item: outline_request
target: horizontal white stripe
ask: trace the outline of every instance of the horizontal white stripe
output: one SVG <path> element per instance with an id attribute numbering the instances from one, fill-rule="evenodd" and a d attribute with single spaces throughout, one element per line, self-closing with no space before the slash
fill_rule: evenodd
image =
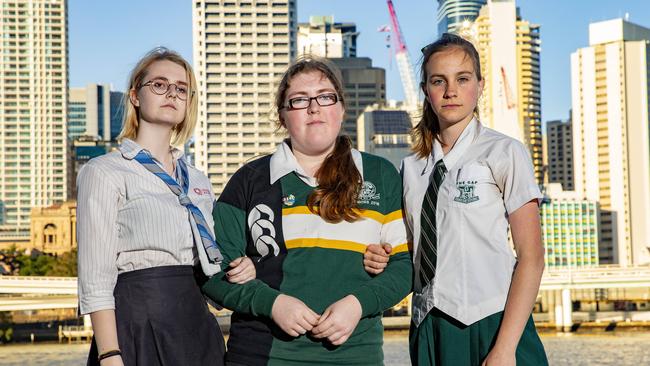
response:
<path id="1" fill-rule="evenodd" d="M 406 228 L 403 220 L 399 219 L 400 220 L 394 220 L 388 223 L 383 225 L 381 231 L 381 244 L 385 243 L 395 247 L 404 243 L 407 242 Z"/>
<path id="2" fill-rule="evenodd" d="M 295 239 L 308 238 L 322 238 L 332 240 L 350 241 L 365 244 L 377 244 L 381 242 L 381 235 L 382 225 L 375 220 L 364 218 L 358 221 L 352 223 L 344 221 L 335 224 L 324 221 L 321 217 L 311 214 L 294 214 L 283 216 L 283 234 L 286 241 Z"/>

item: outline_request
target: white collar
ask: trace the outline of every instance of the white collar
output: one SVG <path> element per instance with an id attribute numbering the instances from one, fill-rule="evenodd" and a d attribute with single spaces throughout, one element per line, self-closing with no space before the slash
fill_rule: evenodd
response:
<path id="1" fill-rule="evenodd" d="M 138 153 L 143 150 L 146 150 L 134 141 L 128 138 L 124 138 L 118 148 L 124 158 L 129 160 L 133 160 Z M 170 145 L 170 149 L 174 162 L 180 158 L 184 155 L 183 151 Z"/>
<path id="2" fill-rule="evenodd" d="M 480 122 L 474 117 L 465 128 L 456 141 L 453 147 L 447 154 L 443 154 L 442 146 L 438 140 L 434 138 L 433 143 L 433 148 L 431 156 L 432 160 L 431 165 L 431 170 L 436 162 L 442 159 L 448 172 L 452 169 L 458 160 L 464 153 L 478 135 L 480 131 Z"/>
<path id="3" fill-rule="evenodd" d="M 278 147 L 271 157 L 270 162 L 270 184 L 274 184 L 278 180 L 290 173 L 294 172 L 307 184 L 313 187 L 317 187 L 318 183 L 315 177 L 312 177 L 307 174 L 297 161 L 289 145 L 289 140 L 285 139 Z M 360 152 L 355 149 L 351 149 L 353 161 L 363 180 L 363 173 L 362 156 Z"/>

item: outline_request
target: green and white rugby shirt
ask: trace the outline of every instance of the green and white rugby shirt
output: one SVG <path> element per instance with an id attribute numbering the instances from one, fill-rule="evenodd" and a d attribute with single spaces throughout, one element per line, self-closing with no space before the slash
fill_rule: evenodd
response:
<path id="1" fill-rule="evenodd" d="M 224 267 L 232 260 L 245 254 L 253 259 L 257 272 L 257 279 L 243 285 L 229 284 L 220 272 L 202 288 L 210 297 L 235 312 L 232 318 L 227 361 L 249 365 L 303 365 L 307 363 L 349 365 L 375 365 L 383 363 L 381 313 L 403 299 L 411 289 L 412 269 L 401 208 L 402 194 L 401 179 L 395 168 L 385 159 L 353 150 L 353 159 L 364 180 L 363 187 L 358 199 L 361 219 L 354 222 L 329 223 L 307 209 L 306 200 L 317 184 L 314 179 L 305 175 L 285 141 L 274 154 L 246 164 L 232 177 L 215 206 L 214 213 L 216 239 L 225 258 Z M 281 293 L 296 297 L 320 314 L 333 303 L 350 294 L 358 298 L 362 306 L 362 318 L 352 335 L 345 344 L 335 347 L 307 335 L 293 338 L 281 331 L 270 318 L 274 299 Z M 386 243 L 394 246 L 389 263 L 382 275 L 370 276 L 363 268 L 363 257 L 367 244 Z"/>

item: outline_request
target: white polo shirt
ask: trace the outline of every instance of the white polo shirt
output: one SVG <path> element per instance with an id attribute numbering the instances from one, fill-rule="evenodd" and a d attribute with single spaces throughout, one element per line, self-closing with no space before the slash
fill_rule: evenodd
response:
<path id="1" fill-rule="evenodd" d="M 420 235 L 420 222 L 422 203 L 435 163 L 442 158 L 448 171 L 439 189 L 436 208 L 437 246 L 437 258 L 436 273 L 432 282 L 420 292 L 413 295 L 413 320 L 418 326 L 433 307 L 468 325 L 504 309 L 516 259 L 508 240 L 508 213 L 513 212 L 531 200 L 543 198 L 535 179 L 529 154 L 523 143 L 483 126 L 475 118 L 466 127 L 451 150 L 444 156 L 439 142 L 435 140 L 432 155 L 422 160 L 413 155 L 406 157 L 402 163 L 405 213 L 409 238 L 413 245 L 414 254 L 418 251 Z M 414 255 L 414 269 L 417 274 L 420 267 L 419 258 Z M 415 281 L 419 281 L 419 276 L 415 276 Z"/>

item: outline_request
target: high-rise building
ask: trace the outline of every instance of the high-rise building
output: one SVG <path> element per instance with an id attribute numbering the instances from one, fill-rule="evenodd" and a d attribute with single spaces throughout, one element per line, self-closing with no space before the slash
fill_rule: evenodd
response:
<path id="1" fill-rule="evenodd" d="M 356 42 L 359 34 L 354 23 L 335 23 L 332 16 L 310 16 L 309 23 L 298 23 L 297 50 L 298 56 L 305 54 L 317 55 L 322 57 L 335 58 L 341 58 L 356 57 Z"/>
<path id="2" fill-rule="evenodd" d="M 363 57 L 359 58 L 332 58 L 331 60 L 341 71 L 346 97 L 346 105 L 345 118 L 342 131 L 352 139 L 353 146 L 357 146 L 357 119 L 363 112 L 367 106 L 374 104 L 384 104 L 386 99 L 385 84 L 385 71 L 383 68 L 373 67 L 371 59 Z"/>
<path id="3" fill-rule="evenodd" d="M 522 18 L 513 0 L 488 0 L 487 4 L 481 8 L 479 15 L 471 27 L 471 36 L 477 46 L 481 59 L 481 70 L 485 83 L 482 100 L 479 105 L 481 122 L 486 125 L 521 141 L 528 147 L 533 163 L 536 179 L 540 185 L 543 181 L 543 154 L 541 120 L 540 55 L 540 29 L 538 25 L 532 24 Z"/>
<path id="4" fill-rule="evenodd" d="M 648 78 L 650 29 L 619 19 L 589 24 L 589 46 L 579 49 L 571 55 L 572 106 L 574 179 L 575 190 L 586 199 L 600 202 L 603 211 L 602 232 L 603 239 L 612 243 L 612 261 L 621 265 L 644 264 L 650 263 L 650 148 L 648 127 L 650 123 L 648 112 L 650 106 L 648 90 L 650 79 Z"/>
<path id="5" fill-rule="evenodd" d="M 115 142 L 121 131 L 123 123 L 125 110 L 124 109 L 124 101 L 125 93 L 117 91 L 111 91 L 109 95 L 110 121 L 110 132 L 111 142 Z"/>
<path id="6" fill-rule="evenodd" d="M 76 197 L 76 177 L 82 166 L 90 159 L 104 154 L 109 151 L 112 146 L 116 144 L 117 137 L 121 129 L 123 117 L 123 97 L 124 93 L 111 91 L 109 85 L 90 84 L 82 88 L 70 88 L 68 104 L 68 145 L 69 151 L 68 156 L 68 197 Z"/>
<path id="7" fill-rule="evenodd" d="M 572 125 L 570 120 L 556 120 L 552 121 L 547 121 L 546 125 L 547 151 L 547 162 L 548 182 L 561 184 L 563 189 L 569 191 L 574 191 L 573 174 L 573 148 Z"/>
<path id="8" fill-rule="evenodd" d="M 438 34 L 439 36 L 446 32 L 452 33 L 457 32 L 461 29 L 464 24 L 467 25 L 476 19 L 482 6 L 486 4 L 488 0 L 438 0 L 438 9 L 437 16 Z"/>
<path id="9" fill-rule="evenodd" d="M 109 85 L 90 84 L 83 88 L 70 88 L 69 96 L 68 119 L 68 139 L 73 140 L 80 136 L 92 136 L 106 142 L 115 141 L 121 129 L 123 114 L 123 110 L 122 103 L 123 93 L 119 92 L 111 91 Z"/>
<path id="10" fill-rule="evenodd" d="M 2 26 L 0 36 L 3 40 L 0 79 L 1 90 L 0 103 L 0 231 L 4 233 L 15 233 L 29 235 L 30 223 L 30 214 L 32 207 L 46 207 L 66 200 L 68 192 L 66 156 L 68 150 L 66 134 L 68 73 L 67 0 L 2 0 Z"/>
<path id="11" fill-rule="evenodd" d="M 275 134 L 276 126 L 272 120 L 273 100 L 277 84 L 283 73 L 296 54 L 297 12 L 297 0 L 193 0 L 193 52 L 194 68 L 197 76 L 200 102 L 197 128 L 195 134 L 195 165 L 209 176 L 216 194 L 220 194 L 229 177 L 245 162 L 261 154 L 272 152 L 282 137 Z"/>
<path id="12" fill-rule="evenodd" d="M 599 224 L 600 210 L 597 202 L 581 199 L 574 191 L 563 191 L 559 183 L 552 183 L 546 186 L 546 197 L 540 207 L 540 214 L 543 244 L 545 249 L 545 263 L 548 268 L 587 267 L 599 265 Z"/>
<path id="13" fill-rule="evenodd" d="M 376 104 L 367 107 L 359 117 L 357 122 L 358 128 L 358 146 L 359 150 L 381 156 L 387 159 L 399 170 L 402 159 L 410 153 L 411 139 L 410 133 L 412 126 L 411 119 L 408 112 L 404 106 L 399 106 L 394 103 L 390 105 L 382 105 Z"/>
<path id="14" fill-rule="evenodd" d="M 77 196 L 76 177 L 83 166 L 91 159 L 105 154 L 117 147 L 117 141 L 105 141 L 95 136 L 82 135 L 69 142 L 70 152 L 68 164 L 69 164 L 69 171 L 71 172 L 69 182 L 69 197 L 74 198 Z"/>

